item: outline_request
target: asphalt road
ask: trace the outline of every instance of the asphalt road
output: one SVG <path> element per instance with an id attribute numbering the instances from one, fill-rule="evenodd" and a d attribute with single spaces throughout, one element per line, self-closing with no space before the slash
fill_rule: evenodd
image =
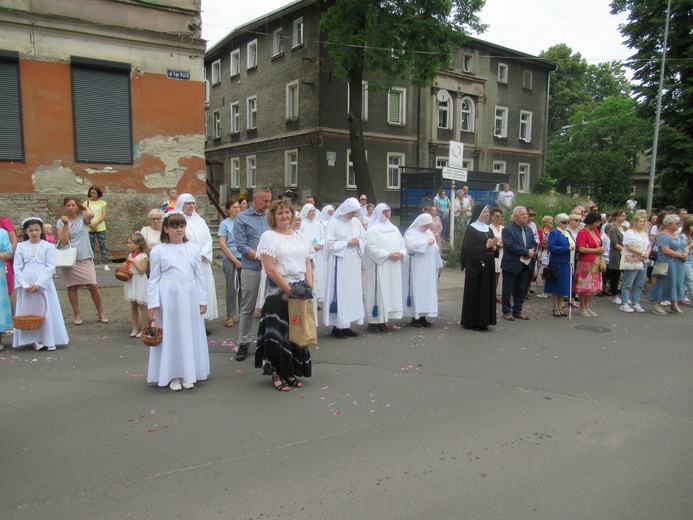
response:
<path id="1" fill-rule="evenodd" d="M 303 388 L 282 395 L 253 367 L 252 356 L 240 364 L 231 357 L 237 329 L 224 329 L 222 319 L 210 324 L 211 378 L 189 391 L 175 392 L 146 384 L 147 347 L 126 337 L 130 329 L 122 290 L 109 273 L 99 273 L 111 324 L 97 324 L 95 317 L 76 328 L 67 314 L 71 344 L 54 352 L 7 348 L 0 353 L 0 518 L 9 520 L 116 519 L 247 519 L 280 518 L 339 519 L 527 519 L 690 520 L 693 516 L 693 387 L 690 306 L 684 316 L 621 313 L 607 299 L 597 302 L 598 318 L 554 319 L 546 299 L 527 303 L 532 322 L 500 322 L 495 331 L 480 333 L 459 328 L 461 272 L 445 269 L 441 284 L 441 316 L 432 329 L 422 331 L 405 325 L 389 334 L 363 334 L 355 339 L 335 340 L 321 327 L 318 347 L 313 349 L 314 375 Z M 80 294 L 85 318 L 94 310 L 85 293 Z"/>

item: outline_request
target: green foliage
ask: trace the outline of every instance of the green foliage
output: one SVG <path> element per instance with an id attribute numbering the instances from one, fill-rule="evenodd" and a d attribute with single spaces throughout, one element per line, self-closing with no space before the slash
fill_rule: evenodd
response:
<path id="1" fill-rule="evenodd" d="M 672 0 L 662 102 L 662 119 L 657 166 L 660 188 L 657 198 L 659 206 L 663 203 L 693 207 L 693 47 L 690 42 L 693 29 L 693 5 L 690 0 Z M 628 12 L 628 22 L 622 25 L 621 30 L 627 44 L 635 53 L 628 62 L 635 79 L 634 90 L 641 103 L 641 109 L 644 116 L 654 120 L 659 80 L 667 5 L 667 0 L 612 0 L 611 5 L 613 14 Z"/>

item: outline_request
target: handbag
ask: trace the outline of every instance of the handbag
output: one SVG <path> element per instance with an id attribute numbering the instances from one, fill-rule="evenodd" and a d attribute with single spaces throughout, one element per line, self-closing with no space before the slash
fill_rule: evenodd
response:
<path id="1" fill-rule="evenodd" d="M 557 280 L 559 276 L 559 273 L 557 268 L 553 268 L 551 267 L 545 266 L 542 271 L 542 277 L 544 280 L 551 281 Z"/>
<path id="2" fill-rule="evenodd" d="M 656 262 L 653 267 L 651 275 L 653 277 L 663 277 L 667 276 L 669 264 L 665 262 Z"/>
<path id="3" fill-rule="evenodd" d="M 604 255 L 600 255 L 599 260 L 599 270 L 601 273 L 605 273 L 607 270 L 607 264 Z"/>
<path id="4" fill-rule="evenodd" d="M 317 331 L 312 299 L 306 300 L 290 298 L 288 302 L 289 316 L 289 341 L 301 347 L 308 347 L 317 345 Z"/>
<path id="5" fill-rule="evenodd" d="M 56 267 L 74 267 L 76 263 L 77 257 L 77 248 L 72 246 L 70 242 L 69 248 L 64 249 L 56 248 Z"/>
<path id="6" fill-rule="evenodd" d="M 644 267 L 643 261 L 639 259 L 641 256 L 631 252 L 624 249 L 621 254 L 621 257 L 619 269 L 624 271 L 629 270 L 642 270 Z"/>

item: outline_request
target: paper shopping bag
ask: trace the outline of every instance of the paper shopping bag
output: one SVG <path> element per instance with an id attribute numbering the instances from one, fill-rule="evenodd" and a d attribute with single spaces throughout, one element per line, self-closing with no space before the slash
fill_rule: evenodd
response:
<path id="1" fill-rule="evenodd" d="M 289 341 L 299 346 L 306 347 L 317 345 L 317 331 L 312 299 L 308 300 L 303 300 L 291 298 L 288 302 L 289 306 Z"/>

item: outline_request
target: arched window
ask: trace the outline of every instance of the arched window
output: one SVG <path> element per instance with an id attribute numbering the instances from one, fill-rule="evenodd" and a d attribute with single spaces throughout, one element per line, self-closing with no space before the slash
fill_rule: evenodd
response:
<path id="1" fill-rule="evenodd" d="M 460 128 L 462 132 L 475 132 L 475 106 L 474 102 L 471 98 L 467 97 L 463 97 L 462 101 L 461 110 L 461 128 Z"/>

